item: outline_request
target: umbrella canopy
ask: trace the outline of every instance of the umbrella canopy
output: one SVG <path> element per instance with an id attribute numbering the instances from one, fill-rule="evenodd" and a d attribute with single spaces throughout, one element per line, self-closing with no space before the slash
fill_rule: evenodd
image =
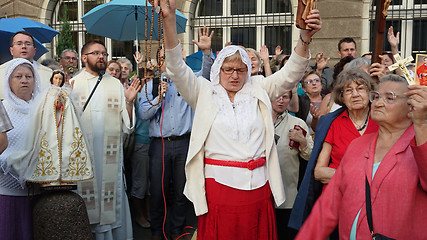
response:
<path id="1" fill-rule="evenodd" d="M 194 71 L 192 72 L 197 72 L 201 70 L 203 61 L 203 54 L 202 50 L 199 50 L 199 51 L 187 56 L 186 59 L 186 64 Z M 215 53 L 214 56 L 216 56 Z"/>
<path id="2" fill-rule="evenodd" d="M 145 0 L 114 0 L 96 7 L 83 16 L 82 19 L 86 27 L 88 33 L 113 39 L 119 41 L 128 41 L 132 40 L 145 39 Z M 150 39 L 151 24 L 153 24 L 153 40 L 158 40 L 158 14 L 154 13 L 154 21 L 151 17 L 151 11 L 152 7 L 150 3 L 148 3 L 147 39 Z M 185 32 L 185 30 L 187 19 L 183 14 L 176 10 L 177 28 L 177 32 L 180 33 Z"/>
<path id="3" fill-rule="evenodd" d="M 10 39 L 13 35 L 15 33 L 19 31 L 25 31 L 23 30 L 25 29 L 12 26 L 1 24 L 0 25 L 0 64 L 10 60 L 12 59 L 12 57 L 10 53 Z M 38 59 L 44 54 L 49 51 L 35 38 L 34 38 L 36 50 L 36 54 L 34 58 L 36 60 Z"/>
<path id="4" fill-rule="evenodd" d="M 20 17 L 22 18 L 6 18 L 0 19 L 0 26 L 7 26 L 19 28 L 20 30 L 24 30 L 28 32 L 41 43 L 49 43 L 59 32 L 52 28 L 42 23 L 28 19 L 29 18 Z"/>

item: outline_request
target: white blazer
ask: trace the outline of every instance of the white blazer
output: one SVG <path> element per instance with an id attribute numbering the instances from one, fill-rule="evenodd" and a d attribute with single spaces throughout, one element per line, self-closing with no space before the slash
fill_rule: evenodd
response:
<path id="1" fill-rule="evenodd" d="M 218 110 L 212 97 L 213 91 L 213 84 L 202 77 L 197 78 L 192 71 L 185 63 L 182 58 L 181 50 L 181 46 L 179 43 L 174 49 L 166 50 L 166 63 L 167 71 L 169 75 L 184 99 L 195 110 L 192 131 L 185 169 L 186 177 L 186 182 L 184 193 L 194 205 L 196 216 L 202 215 L 208 212 L 208 208 L 205 191 L 204 160 L 204 144 L 209 133 Z M 264 141 L 266 153 L 267 178 L 269 182 L 276 205 L 281 205 L 285 200 L 285 195 L 276 147 L 274 140 L 274 131 L 271 102 L 293 88 L 302 77 L 307 66 L 310 58 L 305 58 L 298 56 L 294 51 L 290 59 L 282 69 L 271 76 L 265 78 L 261 76 L 250 77 L 253 82 L 255 97 L 259 100 L 258 105 L 262 115 L 266 132 Z"/>

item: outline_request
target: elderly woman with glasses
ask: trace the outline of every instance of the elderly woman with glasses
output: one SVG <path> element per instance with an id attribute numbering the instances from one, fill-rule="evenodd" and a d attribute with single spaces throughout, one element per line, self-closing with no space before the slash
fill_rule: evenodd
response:
<path id="1" fill-rule="evenodd" d="M 273 197 L 277 205 L 284 203 L 285 197 L 274 137 L 271 102 L 293 88 L 301 78 L 309 60 L 309 41 L 321 27 L 319 10 L 312 10 L 306 21 L 311 30 L 302 30 L 297 44 L 287 64 L 281 70 L 266 78 L 262 76 L 251 76 L 251 62 L 245 50 L 237 46 L 227 46 L 218 55 L 211 69 L 211 82 L 201 77 L 197 78 L 182 59 L 181 48 L 176 31 L 175 0 L 160 0 L 164 20 L 165 32 L 166 65 L 169 75 L 186 101 L 195 111 L 189 149 L 185 168 L 186 178 L 185 195 L 193 202 L 198 221 L 198 239 L 277 239 L 274 214 Z M 154 7 L 159 3 L 155 0 Z"/>
<path id="2" fill-rule="evenodd" d="M 378 126 L 370 117 L 369 92 L 375 88 L 375 83 L 371 77 L 365 72 L 358 68 L 354 68 L 345 70 L 338 75 L 336 84 L 332 92 L 332 98 L 342 107 L 320 118 L 317 127 L 312 153 L 309 160 L 305 174 L 294 205 L 290 220 L 290 226 L 298 230 L 309 214 L 315 202 L 322 192 L 326 184 L 331 180 L 340 164 L 348 145 L 355 139 L 363 135 L 374 132 L 378 130 Z"/>
<path id="3" fill-rule="evenodd" d="M 353 140 L 365 134 L 377 131 L 378 127 L 370 118 L 369 92 L 374 89 L 375 83 L 367 73 L 360 69 L 351 69 L 341 73 L 338 77 L 338 82 L 332 93 L 336 103 L 347 108 L 332 123 L 324 141 L 322 149 L 318 157 L 316 166 L 314 170 L 314 176 L 316 180 L 326 185 L 335 173 L 348 146 Z"/>
<path id="4" fill-rule="evenodd" d="M 381 79 L 378 90 L 370 93 L 371 105 L 371 117 L 379 126 L 378 132 L 367 134 L 353 141 L 349 146 L 341 164 L 327 188 L 314 207 L 311 214 L 301 229 L 296 239 L 325 239 L 334 228 L 339 223 L 340 238 L 345 239 L 372 239 L 371 233 L 378 234 L 394 239 L 425 239 L 427 200 L 427 87 L 414 85 L 409 86 L 402 76 L 388 75 Z M 371 231 L 367 219 L 368 213 L 371 217 L 373 226 Z M 371 203 L 371 210 L 366 210 L 366 197 Z"/>

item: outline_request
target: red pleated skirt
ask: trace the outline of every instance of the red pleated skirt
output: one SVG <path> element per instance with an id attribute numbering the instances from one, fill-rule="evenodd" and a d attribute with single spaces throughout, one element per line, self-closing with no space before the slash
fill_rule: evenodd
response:
<path id="1" fill-rule="evenodd" d="M 272 194 L 268 182 L 263 187 L 249 191 L 236 189 L 217 183 L 213 178 L 206 178 L 206 194 L 208 205 L 208 213 L 198 217 L 198 221 L 197 240 L 236 240 L 240 239 L 245 240 L 277 240 L 275 217 Z"/>

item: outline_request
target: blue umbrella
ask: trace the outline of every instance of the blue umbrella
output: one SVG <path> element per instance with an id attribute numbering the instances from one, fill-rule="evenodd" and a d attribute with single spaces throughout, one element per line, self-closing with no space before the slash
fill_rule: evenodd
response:
<path id="1" fill-rule="evenodd" d="M 82 19 L 86 27 L 87 32 L 96 35 L 110 38 L 119 41 L 128 41 L 132 40 L 145 39 L 145 0 L 115 0 L 104 4 L 99 5 L 84 15 Z M 151 24 L 153 24 L 153 40 L 158 40 L 158 14 L 154 13 L 154 21 L 151 17 L 151 10 L 152 6 L 149 2 L 147 8 L 148 15 L 147 34 L 147 39 L 150 39 Z M 177 28 L 177 32 L 182 34 L 185 30 L 187 19 L 183 14 L 176 10 Z"/>
<path id="2" fill-rule="evenodd" d="M 19 28 L 20 30 L 24 30 L 28 32 L 41 43 L 49 43 L 59 32 L 56 30 L 42 23 L 28 19 L 29 18 L 20 17 L 22 18 L 6 18 L 0 19 L 0 26 L 7 26 Z"/>
<path id="3" fill-rule="evenodd" d="M 201 70 L 202 66 L 203 58 L 203 54 L 202 50 L 199 50 L 199 51 L 187 56 L 186 59 L 186 64 L 194 71 L 192 72 L 197 72 Z M 215 53 L 214 56 L 216 56 Z"/>
<path id="4" fill-rule="evenodd" d="M 24 31 L 24 29 L 22 28 L 11 26 L 0 24 L 0 63 L 3 63 L 12 59 L 12 55 L 11 57 L 9 46 L 10 48 L 10 39 L 13 35 L 15 33 L 19 31 Z M 38 59 L 44 54 L 49 51 L 35 38 L 34 38 L 36 50 L 36 54 L 34 58 L 36 60 Z"/>

